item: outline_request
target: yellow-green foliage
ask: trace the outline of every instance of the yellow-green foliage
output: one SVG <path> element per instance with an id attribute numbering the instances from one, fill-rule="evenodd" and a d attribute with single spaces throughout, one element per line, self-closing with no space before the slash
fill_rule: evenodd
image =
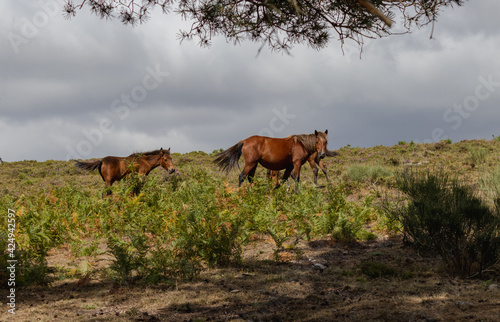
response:
<path id="1" fill-rule="evenodd" d="M 50 186 L 40 183 L 38 176 L 31 179 L 42 186 L 26 195 L 14 187 L 1 199 L 1 209 L 11 208 L 16 210 L 17 228 L 16 232 L 17 254 L 22 264 L 18 273 L 20 283 L 45 283 L 50 269 L 46 261 L 49 250 L 64 245 L 69 245 L 74 257 L 98 255 L 100 251 L 98 245 L 103 242 L 107 245 L 106 250 L 113 258 L 109 274 L 119 282 L 139 278 L 154 282 L 176 278 L 193 278 L 206 266 L 225 265 L 240 262 L 243 248 L 255 234 L 267 234 L 275 241 L 277 253 L 286 247 L 294 247 L 299 240 L 315 238 L 333 238 L 347 241 L 356 239 L 366 216 L 361 213 L 370 207 L 343 201 L 342 205 L 331 206 L 338 199 L 343 199 L 344 190 L 331 187 L 321 190 L 304 183 L 297 193 L 284 188 L 274 189 L 273 184 L 263 177 L 257 178 L 254 184 L 237 188 L 215 169 L 193 165 L 197 160 L 210 157 L 198 153 L 181 156 L 187 164 L 180 168 L 180 174 L 168 176 L 163 172 L 145 178 L 131 178 L 112 187 L 113 196 L 102 197 L 103 184 L 98 185 L 98 175 L 74 170 L 63 163 L 62 169 L 68 175 L 52 178 L 64 181 Z M 93 178 L 93 182 L 88 186 L 84 186 L 77 181 L 87 177 Z M 46 170 L 44 178 L 51 178 Z"/>
<path id="2" fill-rule="evenodd" d="M 0 165 L 0 210 L 3 214 L 0 227 L 0 263 L 4 268 L 8 257 L 7 211 L 12 208 L 16 212 L 15 255 L 19 262 L 16 279 L 19 284 L 42 283 L 50 282 L 49 276 L 60 278 L 65 276 L 64 270 L 49 266 L 47 261 L 50 251 L 64 246 L 69 248 L 73 257 L 70 261 L 86 256 L 99 256 L 103 251 L 111 255 L 113 261 L 103 273 L 119 282 L 137 279 L 153 282 L 194 277 L 206 267 L 240 263 L 244 247 L 258 236 L 268 236 L 273 240 L 276 254 L 287 248 L 294 250 L 300 240 L 327 239 L 343 242 L 373 238 L 373 234 L 365 229 L 369 225 L 381 231 L 398 229 L 376 206 L 385 190 L 394 189 L 394 172 L 411 164 L 445 168 L 477 185 L 478 167 L 470 167 L 469 147 L 486 148 L 497 151 L 500 141 L 449 144 L 402 144 L 391 147 L 355 148 L 341 148 L 337 157 L 324 159 L 332 181 L 328 184 L 320 172 L 319 189 L 312 186 L 312 172 L 307 163 L 302 167 L 300 188 L 297 193 L 287 189 L 285 185 L 275 190 L 272 183 L 266 179 L 262 167 L 258 168 L 254 184 L 245 183 L 241 188 L 237 188 L 237 173 L 223 174 L 212 165 L 213 156 L 202 152 L 183 154 L 172 153 L 178 174 L 169 175 L 159 167 L 144 179 L 135 177 L 113 185 L 111 196 L 103 198 L 104 184 L 97 172 L 87 172 L 77 169 L 73 162 L 55 161 L 38 162 L 34 161 L 6 162 Z M 494 157 L 488 155 L 481 167 L 496 166 Z M 6 271 L 0 271 L 0 278 L 4 279 Z"/>

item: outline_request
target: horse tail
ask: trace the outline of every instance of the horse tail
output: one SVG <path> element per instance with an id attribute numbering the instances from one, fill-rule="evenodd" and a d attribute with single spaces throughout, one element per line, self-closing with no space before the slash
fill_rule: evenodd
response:
<path id="1" fill-rule="evenodd" d="M 338 156 L 339 154 L 338 152 L 331 150 L 327 150 L 326 152 L 326 156 L 331 157 Z"/>
<path id="2" fill-rule="evenodd" d="M 86 170 L 92 171 L 96 169 L 99 169 L 99 173 L 102 164 L 102 160 L 98 160 L 96 161 L 87 162 L 77 161 L 75 165 L 75 166 L 81 169 Z"/>
<path id="3" fill-rule="evenodd" d="M 326 154 L 324 156 L 320 157 L 319 154 L 316 154 L 315 161 L 317 164 L 325 157 L 334 157 L 339 155 L 339 153 L 335 151 L 326 149 Z"/>
<path id="4" fill-rule="evenodd" d="M 216 155 L 216 159 L 213 161 L 222 171 L 229 172 L 237 166 L 239 167 L 238 161 L 242 154 L 242 148 L 244 143 L 245 142 L 241 141 L 230 148 Z"/>

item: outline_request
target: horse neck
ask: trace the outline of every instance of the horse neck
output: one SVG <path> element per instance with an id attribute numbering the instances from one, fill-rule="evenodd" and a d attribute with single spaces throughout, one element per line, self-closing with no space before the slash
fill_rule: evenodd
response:
<path id="1" fill-rule="evenodd" d="M 160 160 L 161 156 L 159 154 L 157 155 L 146 155 L 141 157 L 138 163 L 141 164 L 145 164 L 148 166 L 149 170 L 151 170 L 159 166 L 160 164 Z M 144 161 L 145 162 L 140 162 L 140 160 Z"/>

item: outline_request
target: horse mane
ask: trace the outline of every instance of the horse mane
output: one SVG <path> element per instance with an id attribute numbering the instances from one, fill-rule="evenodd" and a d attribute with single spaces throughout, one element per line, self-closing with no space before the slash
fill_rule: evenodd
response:
<path id="1" fill-rule="evenodd" d="M 313 134 L 302 134 L 298 135 L 293 135 L 294 139 L 302 144 L 307 152 L 311 154 L 315 152 L 316 150 L 316 136 Z"/>
<path id="2" fill-rule="evenodd" d="M 129 157 L 137 157 L 144 156 L 155 155 L 159 155 L 161 150 L 162 149 L 158 149 L 156 150 L 145 152 L 136 152 L 129 155 Z M 165 152 L 168 150 L 162 150 Z"/>
<path id="3" fill-rule="evenodd" d="M 312 154 L 316 152 L 316 135 L 314 134 L 302 134 L 298 135 L 292 135 L 294 138 L 296 140 L 302 144 L 308 153 Z M 322 137 L 323 139 L 327 140 L 327 135 L 323 132 L 319 132 L 318 130 L 318 135 Z"/>

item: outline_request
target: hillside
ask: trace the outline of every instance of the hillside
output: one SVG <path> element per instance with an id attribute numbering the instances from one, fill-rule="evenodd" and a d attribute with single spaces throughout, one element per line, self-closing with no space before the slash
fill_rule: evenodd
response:
<path id="1" fill-rule="evenodd" d="M 500 266 L 493 267 L 481 278 L 461 278 L 448 273 L 438 255 L 427 252 L 420 252 L 403 243 L 402 236 L 386 216 L 381 206 L 383 200 L 398 201 L 402 195 L 395 187 L 395 174 L 404 170 L 445 172 L 471 187 L 493 207 L 491 192 L 484 184 L 497 171 L 500 157 L 500 140 L 476 140 L 454 143 L 417 144 L 402 142 L 390 147 L 378 146 L 369 148 L 345 147 L 338 150 L 339 156 L 324 159 L 331 180 L 328 184 L 323 173 L 319 172 L 318 188 L 313 186 L 312 172 L 308 163 L 302 167 L 300 191 L 293 192 L 294 182 L 275 190 L 260 166 L 254 184 L 237 189 L 238 173 L 223 174 L 212 165 L 213 155 L 200 152 L 171 155 L 177 172 L 169 176 L 160 166 L 143 181 L 135 177 L 114 185 L 112 197 L 102 198 L 104 184 L 98 173 L 77 169 L 72 161 L 37 161 L 6 162 L 0 165 L 0 204 L 5 214 L 2 229 L 7 232 L 8 208 L 15 212 L 16 224 L 15 239 L 18 249 L 17 258 L 25 264 L 16 271 L 16 320 L 59 320 L 268 321 L 362 321 L 457 321 L 466 320 L 497 321 L 500 314 Z M 6 254 L 7 234 L 1 235 Z"/>

